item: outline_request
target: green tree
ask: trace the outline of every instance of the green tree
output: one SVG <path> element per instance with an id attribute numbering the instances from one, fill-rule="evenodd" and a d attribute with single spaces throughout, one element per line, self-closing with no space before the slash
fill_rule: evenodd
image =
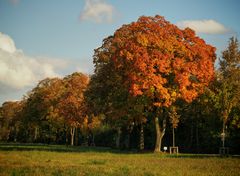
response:
<path id="1" fill-rule="evenodd" d="M 239 78 L 240 72 L 240 55 L 239 46 L 237 38 L 232 37 L 231 39 L 230 37 L 229 43 L 227 49 L 222 52 L 222 56 L 220 59 L 220 63 L 219 74 L 217 74 L 215 90 L 216 98 L 215 96 L 216 104 L 216 105 L 220 112 L 221 113 L 223 125 L 222 130 L 221 137 L 222 135 L 222 146 L 225 147 L 226 127 L 227 123 L 235 117 L 236 118 L 237 117 L 232 114 L 234 108 L 239 104 L 240 100 L 240 76 Z"/>
<path id="2" fill-rule="evenodd" d="M 172 142 L 172 146 L 175 147 L 175 129 L 177 128 L 179 121 L 180 116 L 181 115 L 177 114 L 177 110 L 176 106 L 173 106 L 173 104 L 170 108 L 169 112 L 170 122 L 172 126 L 172 132 L 173 136 L 172 134 L 173 139 Z"/>

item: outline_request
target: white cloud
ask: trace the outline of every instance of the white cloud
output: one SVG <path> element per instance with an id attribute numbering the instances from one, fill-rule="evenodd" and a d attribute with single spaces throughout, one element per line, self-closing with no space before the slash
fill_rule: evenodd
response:
<path id="1" fill-rule="evenodd" d="M 89 20 L 97 23 L 108 22 L 112 22 L 113 20 L 114 7 L 103 0 L 85 0 L 85 5 L 83 10 L 80 16 L 80 20 Z"/>
<path id="2" fill-rule="evenodd" d="M 210 20 L 212 19 L 208 20 L 191 20 L 181 21 L 177 23 L 177 26 L 181 27 L 179 28 L 184 28 L 188 27 L 192 29 L 198 33 L 213 34 L 222 34 L 230 32 L 231 31 L 222 24 L 214 20 Z"/>
<path id="3" fill-rule="evenodd" d="M 59 75 L 55 72 L 55 66 L 51 64 L 45 59 L 36 58 L 25 55 L 21 50 L 17 50 L 15 46 L 14 41 L 7 35 L 0 32 L 0 86 L 10 90 L 15 89 L 21 89 L 26 87 L 27 86 L 31 86 L 37 83 L 38 81 L 47 77 L 54 77 Z M 2 89 L 0 93 L 4 92 Z"/>
<path id="4" fill-rule="evenodd" d="M 5 35 L 0 32 L 0 49 L 4 50 L 5 51 L 10 53 L 14 53 L 16 50 L 15 44 L 14 43 L 12 39 L 7 35 Z"/>

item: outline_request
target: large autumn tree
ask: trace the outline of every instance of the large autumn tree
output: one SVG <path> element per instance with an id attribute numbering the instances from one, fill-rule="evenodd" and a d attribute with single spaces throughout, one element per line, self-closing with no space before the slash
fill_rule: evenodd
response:
<path id="1" fill-rule="evenodd" d="M 103 72 L 109 71 L 105 76 L 105 82 L 102 76 L 102 82 L 98 81 L 98 87 L 108 87 L 108 83 L 113 87 L 114 84 L 123 86 L 130 96 L 137 97 L 141 97 L 147 101 L 147 107 L 148 111 L 152 113 L 149 117 L 154 116 L 156 131 L 156 138 L 155 151 L 161 151 L 161 140 L 165 131 L 160 124 L 160 120 L 165 124 L 166 120 L 164 116 L 164 107 L 168 107 L 178 99 L 182 99 L 188 102 L 190 102 L 203 92 L 205 86 L 207 86 L 212 79 L 214 74 L 215 48 L 205 43 L 204 40 L 196 36 L 194 31 L 188 28 L 182 30 L 164 19 L 164 17 L 159 16 L 151 17 L 141 16 L 138 21 L 130 24 L 124 25 L 115 32 L 114 35 L 105 39 L 101 47 L 95 50 L 94 60 L 95 66 L 95 77 Z M 105 99 L 110 96 L 106 93 Z M 115 77 L 115 80 L 108 77 Z"/>

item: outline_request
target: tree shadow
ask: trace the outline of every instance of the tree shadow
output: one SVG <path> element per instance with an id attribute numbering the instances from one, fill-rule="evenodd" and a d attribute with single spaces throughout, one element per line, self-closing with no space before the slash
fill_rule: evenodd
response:
<path id="1" fill-rule="evenodd" d="M 222 156 L 218 154 L 187 154 L 183 153 L 179 154 L 172 154 L 161 152 L 163 153 L 155 153 L 152 151 L 148 150 L 144 151 L 132 150 L 123 150 L 115 149 L 108 147 L 104 147 L 84 146 L 76 146 L 58 145 L 30 143 L 0 143 L 0 151 L 39 151 L 60 152 L 65 152 L 74 153 L 72 152 L 79 153 L 89 153 L 93 152 L 98 153 L 102 153 L 123 154 L 136 154 L 140 155 L 151 154 L 155 156 L 153 157 L 170 158 L 200 158 L 198 159 L 205 158 L 212 158 L 217 157 L 224 158 L 228 157 L 233 158 L 240 158 L 240 155 L 232 155 Z"/>
<path id="2" fill-rule="evenodd" d="M 104 147 L 84 146 L 80 146 L 60 145 L 42 144 L 32 143 L 0 143 L 0 151 L 41 151 L 60 152 L 78 152 L 76 153 L 87 152 L 105 153 L 124 154 L 135 154 L 140 153 L 136 150 L 121 150 L 115 149 L 108 147 Z"/>

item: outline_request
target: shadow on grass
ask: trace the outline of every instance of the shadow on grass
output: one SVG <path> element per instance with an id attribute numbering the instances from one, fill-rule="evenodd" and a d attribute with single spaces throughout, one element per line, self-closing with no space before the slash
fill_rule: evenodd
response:
<path id="1" fill-rule="evenodd" d="M 182 154 L 184 153 L 178 154 L 158 153 L 153 153 L 152 151 L 148 151 L 140 152 L 136 150 L 122 150 L 114 149 L 107 147 L 93 147 L 87 146 L 89 147 L 81 146 L 76 146 L 56 145 L 41 144 L 31 143 L 0 143 L 0 151 L 40 151 L 61 152 L 75 152 L 79 153 L 84 152 L 108 153 L 119 154 L 140 154 L 144 155 L 149 154 L 155 156 L 153 157 L 172 158 L 208 158 L 219 157 L 223 158 L 227 157 L 236 158 L 240 158 L 240 155 L 232 155 L 222 156 L 218 154 Z"/>
<path id="2" fill-rule="evenodd" d="M 62 152 L 88 152 L 107 153 L 126 154 L 133 154 L 138 152 L 136 151 L 125 151 L 114 149 L 107 147 L 98 147 L 86 146 L 88 147 L 82 146 L 76 146 L 58 145 L 39 144 L 35 143 L 0 143 L 0 151 L 43 151 Z"/>

